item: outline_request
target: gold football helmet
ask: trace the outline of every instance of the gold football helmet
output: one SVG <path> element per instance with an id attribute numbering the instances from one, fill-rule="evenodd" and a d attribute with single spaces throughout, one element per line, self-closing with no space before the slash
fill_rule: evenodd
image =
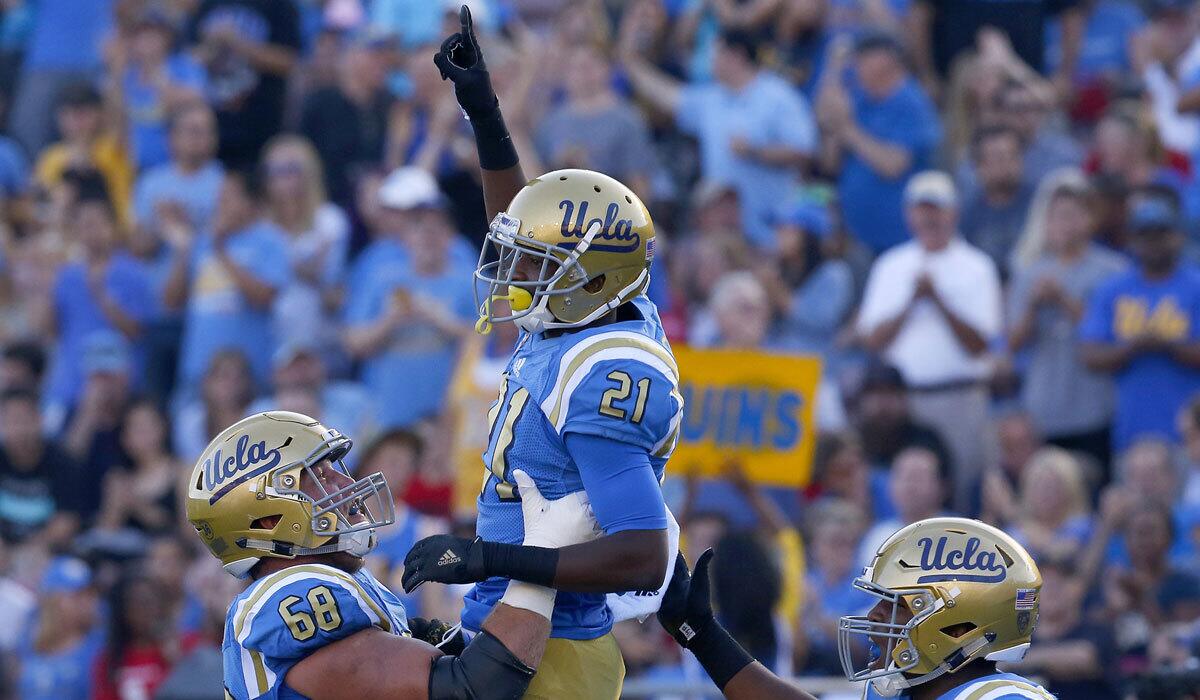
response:
<path id="1" fill-rule="evenodd" d="M 1021 545 L 999 529 L 976 520 L 951 517 L 925 519 L 901 529 L 882 544 L 872 562 L 852 585 L 891 605 L 890 619 L 874 619 L 870 616 L 843 616 L 839 622 L 839 652 L 846 676 L 853 681 L 869 680 L 879 694 L 891 698 L 906 689 L 959 669 L 972 660 L 1015 661 L 1024 657 L 1037 621 L 1041 576 L 1034 561 Z M 860 636 L 868 637 L 872 654 L 864 666 L 853 659 Z M 897 619 L 903 607 L 913 615 L 910 620 Z"/>
<path id="2" fill-rule="evenodd" d="M 493 323 L 511 321 L 529 332 L 584 326 L 637 296 L 647 285 L 654 252 L 654 226 L 649 213 L 637 195 L 619 181 L 598 172 L 565 168 L 529 181 L 513 199 L 506 212 L 499 213 L 491 223 L 476 269 L 476 299 L 480 315 L 477 331 L 487 333 Z M 522 261 L 531 259 L 540 271 L 535 280 L 514 277 Z M 512 313 L 497 315 L 493 303 L 497 299 L 507 299 Z M 495 247 L 499 259 L 489 261 L 491 245 Z"/>
<path id="3" fill-rule="evenodd" d="M 342 460 L 352 447 L 351 439 L 305 415 L 282 411 L 257 413 L 231 425 L 210 442 L 191 472 L 187 484 L 186 515 L 207 547 L 230 574 L 243 578 L 262 557 L 286 558 L 343 551 L 362 557 L 374 546 L 374 528 L 394 522 L 394 506 L 385 478 L 378 472 L 357 480 L 350 476 Z"/>

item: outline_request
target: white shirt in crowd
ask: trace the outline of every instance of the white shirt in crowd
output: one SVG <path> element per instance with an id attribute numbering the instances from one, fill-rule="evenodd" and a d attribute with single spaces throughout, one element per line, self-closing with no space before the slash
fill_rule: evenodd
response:
<path id="1" fill-rule="evenodd" d="M 1182 113 L 1177 109 L 1181 91 L 1180 78 L 1187 79 L 1200 71 L 1200 38 L 1180 57 L 1173 71 L 1159 62 L 1151 63 L 1144 71 L 1143 78 L 1151 104 L 1160 139 L 1166 147 L 1188 155 L 1200 146 L 1200 118 L 1193 114 Z"/>
<path id="2" fill-rule="evenodd" d="M 1001 293 L 997 270 L 987 255 L 957 237 L 942 250 L 930 253 L 915 240 L 893 247 L 879 257 L 871 268 L 857 323 L 858 331 L 865 335 L 901 313 L 913 297 L 916 281 L 923 271 L 928 273 L 939 296 L 956 315 L 987 339 L 995 338 L 1001 330 Z M 957 381 L 984 379 L 987 371 L 985 359 L 969 355 L 954 336 L 949 323 L 930 300 L 922 299 L 917 304 L 884 355 L 902 374 L 911 387 L 920 387 Z"/>

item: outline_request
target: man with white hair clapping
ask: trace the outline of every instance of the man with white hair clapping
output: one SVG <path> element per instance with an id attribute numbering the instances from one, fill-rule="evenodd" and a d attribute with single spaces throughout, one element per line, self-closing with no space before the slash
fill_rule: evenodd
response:
<path id="1" fill-rule="evenodd" d="M 954 508 L 966 513 L 985 461 L 989 457 L 987 369 L 983 354 L 1001 326 L 1000 285 L 995 265 L 985 254 L 958 236 L 958 197 L 951 179 L 944 173 L 929 171 L 914 175 L 904 192 L 905 216 L 913 239 L 883 253 L 872 266 L 856 326 L 867 348 L 882 355 L 901 372 L 910 391 L 910 405 L 916 418 L 936 429 L 946 441 L 956 466 Z"/>

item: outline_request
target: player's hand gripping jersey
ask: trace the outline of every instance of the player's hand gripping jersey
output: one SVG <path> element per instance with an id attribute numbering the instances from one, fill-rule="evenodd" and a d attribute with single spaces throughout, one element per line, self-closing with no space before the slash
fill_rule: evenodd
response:
<path id="1" fill-rule="evenodd" d="M 584 488 L 605 534 L 629 530 L 654 530 L 668 527 L 659 482 L 676 441 L 684 403 L 678 391 L 678 371 L 654 306 L 643 295 L 625 306 L 618 321 L 569 333 L 523 333 L 505 372 L 498 399 L 489 412 L 490 436 L 484 456 L 485 479 L 478 503 L 477 534 L 487 541 L 521 544 L 523 538 L 521 508 L 513 489 L 512 469 L 526 470 L 546 497 L 553 499 Z M 572 639 L 591 639 L 607 634 L 613 622 L 603 594 L 558 593 L 551 636 Z M 462 619 L 465 627 L 476 630 L 504 592 L 506 580 L 494 578 L 477 585 L 466 598 Z M 611 450 L 614 440 L 625 450 L 620 460 L 597 467 L 588 457 L 589 446 Z M 654 473 L 632 487 L 622 474 L 648 461 Z"/>
<path id="2" fill-rule="evenodd" d="M 297 699 L 302 697 L 283 684 L 291 667 L 320 648 L 372 626 L 404 637 L 409 635 L 404 607 L 399 599 L 364 569 L 352 575 L 330 566 L 311 564 L 290 567 L 256 581 L 234 600 L 227 615 L 222 646 L 226 689 L 237 700 L 254 698 Z"/>

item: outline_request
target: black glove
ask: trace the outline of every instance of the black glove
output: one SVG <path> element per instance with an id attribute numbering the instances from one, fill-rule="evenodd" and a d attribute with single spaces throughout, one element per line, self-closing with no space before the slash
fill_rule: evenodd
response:
<path id="1" fill-rule="evenodd" d="M 427 537 L 417 542 L 409 551 L 404 562 L 405 570 L 402 579 L 402 586 L 406 593 L 410 593 L 420 584 L 430 581 L 445 583 L 472 583 L 486 580 L 482 542 L 478 537 L 473 540 L 444 534 Z"/>
<path id="2" fill-rule="evenodd" d="M 672 579 L 664 594 L 657 618 L 666 631 L 682 646 L 687 648 L 715 621 L 709 593 L 710 587 L 708 568 L 714 551 L 708 548 L 697 560 L 694 574 L 690 573 L 683 553 L 677 553 Z"/>
<path id="3" fill-rule="evenodd" d="M 467 5 L 460 7 L 460 31 L 446 38 L 434 58 L 434 62 L 439 70 L 443 80 L 449 79 L 453 82 L 457 101 L 470 120 L 474 121 L 488 115 L 498 107 L 498 100 L 492 86 L 489 73 L 475 35 L 471 14 Z"/>
<path id="4" fill-rule="evenodd" d="M 413 637 L 436 647 L 446 654 L 455 656 L 460 655 L 468 643 L 460 626 L 447 623 L 435 618 L 429 620 L 419 617 L 410 617 L 408 621 L 409 628 Z"/>

